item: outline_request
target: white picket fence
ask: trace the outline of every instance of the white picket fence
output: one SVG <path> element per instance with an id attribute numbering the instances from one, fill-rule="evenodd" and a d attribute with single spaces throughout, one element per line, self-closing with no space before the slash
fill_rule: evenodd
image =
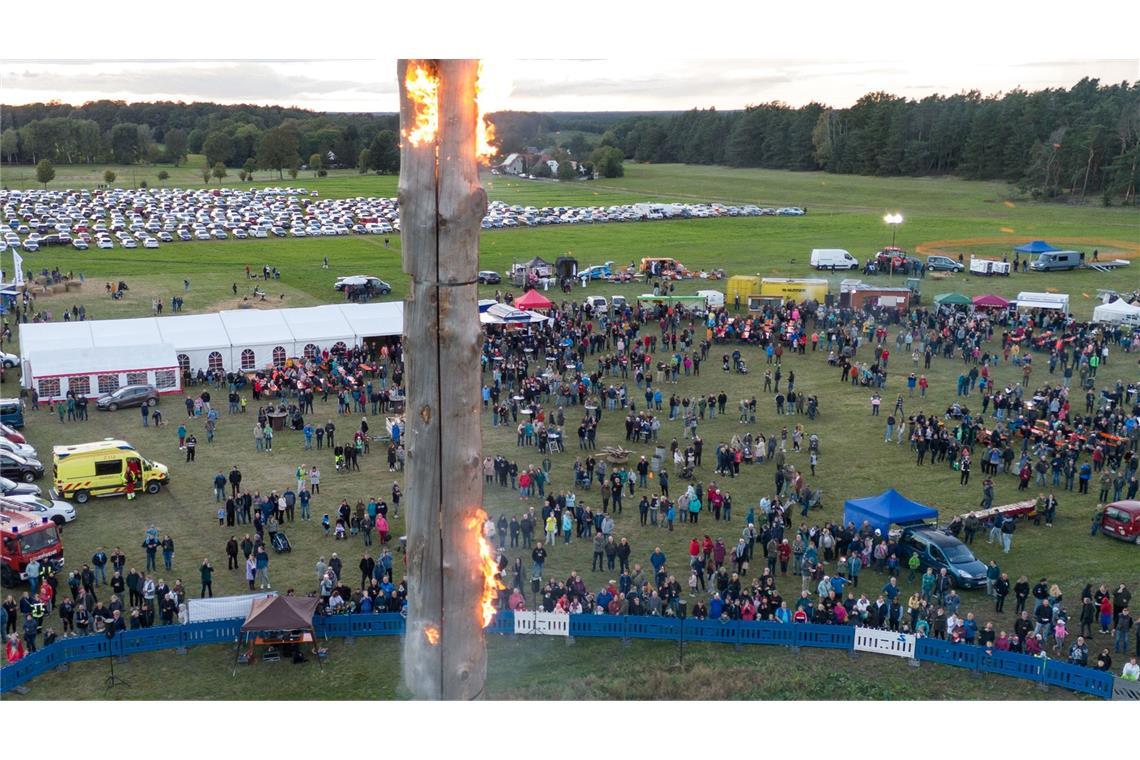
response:
<path id="1" fill-rule="evenodd" d="M 871 629 L 855 627 L 854 650 L 901 657 L 911 659 L 915 658 L 915 636 L 884 630 Z"/>
<path id="2" fill-rule="evenodd" d="M 570 617 L 566 614 L 527 611 L 514 613 L 515 634 L 560 636 L 569 637 Z"/>

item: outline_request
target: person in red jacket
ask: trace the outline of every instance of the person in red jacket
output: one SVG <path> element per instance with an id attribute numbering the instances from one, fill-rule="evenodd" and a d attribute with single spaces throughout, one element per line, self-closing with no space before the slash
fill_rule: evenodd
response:
<path id="1" fill-rule="evenodd" d="M 1113 611 L 1113 606 L 1110 596 L 1107 595 L 1102 598 L 1099 606 L 1101 629 L 1101 634 L 1108 634 L 1112 623 Z"/>
<path id="2" fill-rule="evenodd" d="M 781 575 L 787 576 L 787 568 L 792 552 L 791 547 L 787 539 L 783 539 L 780 544 L 777 551 L 780 567 Z"/>
<path id="3" fill-rule="evenodd" d="M 700 543 L 697 538 L 694 537 L 691 541 L 689 547 L 689 554 L 691 558 L 695 558 L 699 556 L 700 552 Z"/>
<path id="4" fill-rule="evenodd" d="M 18 661 L 25 656 L 25 648 L 23 643 L 17 634 L 13 633 L 7 639 L 5 652 L 6 662 L 10 664 Z"/>

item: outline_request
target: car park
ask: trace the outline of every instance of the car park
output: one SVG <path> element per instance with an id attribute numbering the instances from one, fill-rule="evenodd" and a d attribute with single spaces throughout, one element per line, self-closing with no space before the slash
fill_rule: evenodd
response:
<path id="1" fill-rule="evenodd" d="M 108 411 L 115 411 L 121 408 L 131 407 L 144 405 L 153 406 L 158 403 L 159 395 L 157 389 L 151 385 L 127 385 L 109 394 L 99 397 L 96 401 L 96 407 L 101 410 Z"/>
<path id="2" fill-rule="evenodd" d="M 396 198 L 372 197 L 328 199 L 297 187 L 227 188 L 175 188 L 0 191 L 0 203 L 10 235 L 2 243 L 9 248 L 71 243 L 78 233 L 92 234 L 97 240 L 111 233 L 123 233 L 123 247 L 128 236 L 145 245 L 145 239 L 218 240 L 236 238 L 339 236 L 355 233 L 392 234 L 400 231 L 399 205 Z M 481 223 L 488 231 L 550 225 L 616 223 L 631 221 L 779 215 L 798 216 L 805 212 L 799 207 L 766 208 L 704 203 L 666 204 L 633 204 L 602 206 L 527 206 L 492 200 Z"/>

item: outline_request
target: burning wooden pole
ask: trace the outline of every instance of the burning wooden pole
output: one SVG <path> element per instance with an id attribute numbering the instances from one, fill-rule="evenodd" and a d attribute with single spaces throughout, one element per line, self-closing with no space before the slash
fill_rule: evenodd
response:
<path id="1" fill-rule="evenodd" d="M 473 60 L 400 60 L 398 66 L 402 141 L 399 195 L 404 270 L 411 276 L 410 292 L 405 304 L 405 352 L 408 382 L 406 479 L 408 555 L 408 611 L 404 655 L 404 679 L 416 698 L 467 700 L 482 696 L 486 673 L 483 603 L 487 580 L 482 556 L 482 502 L 479 351 L 480 338 L 477 302 L 478 236 L 488 202 L 479 183 L 476 144 L 478 62 Z"/>

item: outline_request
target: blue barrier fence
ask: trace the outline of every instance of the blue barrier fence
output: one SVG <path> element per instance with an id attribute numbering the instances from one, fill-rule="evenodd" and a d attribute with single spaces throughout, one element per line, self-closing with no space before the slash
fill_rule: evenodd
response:
<path id="1" fill-rule="evenodd" d="M 569 632 L 572 637 L 664 640 L 742 645 L 767 645 L 854 650 L 854 627 L 807 624 L 789 625 L 766 621 L 719 621 L 647 616 L 582 615 L 570 615 Z M 243 620 L 239 618 L 126 631 L 111 640 L 101 635 L 64 639 L 0 669 L 0 692 L 7 692 L 65 664 L 98 658 L 201 645 L 236 642 Z M 987 652 L 979 647 L 926 638 L 916 640 L 915 659 L 979 672 L 994 673 L 1034 683 L 1056 686 L 1105 699 L 1112 699 L 1114 680 L 1111 674 L 1062 662 L 1002 651 Z M 397 636 L 405 634 L 405 617 L 395 613 L 323 616 L 313 619 L 316 637 L 360 637 Z M 486 629 L 488 633 L 514 634 L 514 614 L 503 611 Z"/>

